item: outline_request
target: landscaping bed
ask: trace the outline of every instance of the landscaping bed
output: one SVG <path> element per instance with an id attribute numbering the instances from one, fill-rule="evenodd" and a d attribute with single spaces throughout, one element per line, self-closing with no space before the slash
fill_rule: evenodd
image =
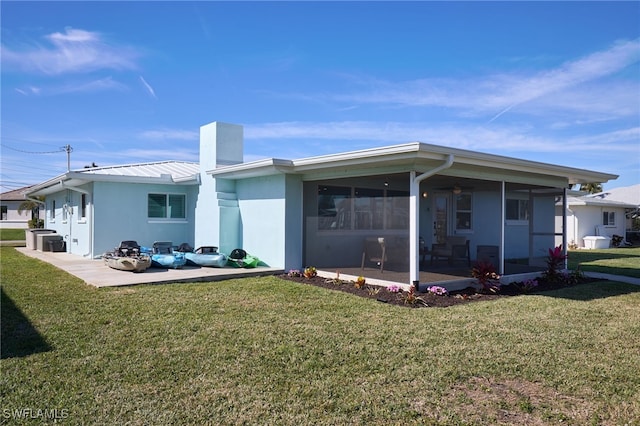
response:
<path id="1" fill-rule="evenodd" d="M 413 308 L 434 307 L 446 307 L 478 301 L 486 301 L 529 294 L 537 294 L 542 292 L 564 288 L 588 282 L 595 281 L 580 274 L 569 274 L 555 277 L 550 280 L 543 277 L 536 279 L 499 286 L 494 284 L 485 288 L 470 287 L 460 290 L 448 292 L 444 288 L 437 286 L 421 286 L 421 292 L 402 291 L 398 286 L 392 286 L 384 287 L 366 284 L 366 280 L 359 285 L 354 281 L 335 278 L 326 278 L 315 275 L 307 277 L 296 272 L 280 275 L 282 279 L 344 292 L 375 300 L 381 303 L 391 304 Z"/>

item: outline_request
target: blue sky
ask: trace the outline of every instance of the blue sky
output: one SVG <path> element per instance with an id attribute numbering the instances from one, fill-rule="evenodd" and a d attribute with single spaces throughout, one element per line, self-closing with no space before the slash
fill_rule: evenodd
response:
<path id="1" fill-rule="evenodd" d="M 117 2 L 1 2 L 1 191 L 5 191 L 51 178 L 67 171 L 67 157 L 61 148 L 71 144 L 71 169 L 95 163 L 101 166 L 163 160 L 198 161 L 199 127 L 214 120 L 244 125 L 246 161 L 269 157 L 291 159 L 417 141 L 617 174 L 620 178 L 604 185 L 605 189 L 640 183 L 640 2 Z"/>

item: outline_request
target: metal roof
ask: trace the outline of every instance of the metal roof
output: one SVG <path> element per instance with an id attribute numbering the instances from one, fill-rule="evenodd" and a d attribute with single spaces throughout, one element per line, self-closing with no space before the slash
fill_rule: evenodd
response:
<path id="1" fill-rule="evenodd" d="M 62 188 L 76 187 L 89 182 L 101 181 L 106 182 L 139 183 L 180 184 L 198 184 L 200 168 L 198 163 L 178 161 L 162 161 L 158 162 L 141 163 L 125 165 L 95 167 L 73 170 L 34 186 L 24 193 L 30 196 L 45 195 L 56 192 Z"/>
<path id="2" fill-rule="evenodd" d="M 563 181 L 569 184 L 576 184 L 594 182 L 605 182 L 618 178 L 616 175 L 503 156 L 416 142 L 410 143 L 293 160 L 271 159 L 220 167 L 205 172 L 209 175 L 233 179 L 240 179 L 279 173 L 303 174 L 311 179 L 321 176 L 329 177 L 338 175 L 342 177 L 381 173 L 394 170 L 398 172 L 413 170 L 420 173 L 427 172 L 443 163 L 451 155 L 455 156 L 453 165 L 440 174 L 452 176 L 504 180 L 512 182 L 527 183 L 531 181 L 547 183 L 551 186 L 559 185 Z"/>
<path id="3" fill-rule="evenodd" d="M 166 161 L 154 162 L 123 165 L 108 166 L 82 169 L 73 171 L 84 175 L 102 175 L 117 176 L 140 177 L 159 177 L 163 175 L 171 175 L 174 180 L 179 179 L 187 178 L 199 173 L 199 164 L 192 162 Z"/>
<path id="4" fill-rule="evenodd" d="M 636 205 L 624 202 L 590 197 L 592 196 L 584 196 L 580 197 L 567 197 L 567 204 L 571 206 L 581 206 L 579 205 L 588 206 L 614 207 L 625 208 L 635 208 Z M 558 206 L 562 203 L 557 203 Z"/>

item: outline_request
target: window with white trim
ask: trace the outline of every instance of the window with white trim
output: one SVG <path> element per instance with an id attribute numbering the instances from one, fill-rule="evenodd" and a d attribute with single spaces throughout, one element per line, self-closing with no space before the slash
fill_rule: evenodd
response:
<path id="1" fill-rule="evenodd" d="M 463 193 L 454 195 L 455 216 L 455 227 L 456 231 L 468 231 L 472 230 L 472 218 L 473 214 L 472 209 L 472 197 L 470 193 Z"/>
<path id="2" fill-rule="evenodd" d="M 506 199 L 506 209 L 505 214 L 506 220 L 515 221 L 529 221 L 529 200 L 515 199 Z"/>
<path id="3" fill-rule="evenodd" d="M 152 194 L 148 194 L 148 218 L 159 219 L 186 219 L 186 198 L 185 194 L 163 194 L 156 193 Z"/>
<path id="4" fill-rule="evenodd" d="M 51 204 L 50 217 L 51 219 L 55 219 L 56 211 L 56 203 L 55 199 L 53 200 L 52 200 Z"/>
<path id="5" fill-rule="evenodd" d="M 615 212 L 610 212 L 604 211 L 603 214 L 603 225 L 608 226 L 615 226 Z"/>

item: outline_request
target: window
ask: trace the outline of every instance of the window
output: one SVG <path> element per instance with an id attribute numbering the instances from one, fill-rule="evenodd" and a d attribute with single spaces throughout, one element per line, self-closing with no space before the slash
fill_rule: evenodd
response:
<path id="1" fill-rule="evenodd" d="M 350 205 L 351 201 L 351 187 L 325 186 L 318 186 L 318 212 L 319 222 L 318 227 L 320 230 L 351 229 L 351 209 Z"/>
<path id="2" fill-rule="evenodd" d="M 50 217 L 51 219 L 55 219 L 56 211 L 56 204 L 55 200 L 52 200 L 51 207 Z"/>
<path id="3" fill-rule="evenodd" d="M 393 229 L 408 229 L 409 225 L 409 191 L 397 191 L 357 187 L 350 187 L 319 185 L 318 190 L 318 230 L 370 230 Z"/>
<path id="4" fill-rule="evenodd" d="M 86 219 L 87 203 L 87 194 L 82 193 L 81 195 L 80 214 L 80 219 Z"/>
<path id="5" fill-rule="evenodd" d="M 148 218 L 155 218 L 186 219 L 186 196 L 183 194 L 148 194 Z"/>
<path id="6" fill-rule="evenodd" d="M 455 223 L 457 231 L 466 231 L 472 229 L 472 199 L 471 194 L 462 193 L 454 196 L 455 198 L 454 202 L 455 206 Z"/>
<path id="7" fill-rule="evenodd" d="M 8 207 L 6 206 L 0 206 L 0 220 L 7 220 L 8 212 Z"/>
<path id="8" fill-rule="evenodd" d="M 386 229 L 409 229 L 409 192 L 405 191 L 401 191 L 387 190 L 385 204 L 386 202 Z"/>
<path id="9" fill-rule="evenodd" d="M 355 188 L 355 220 L 354 229 L 383 229 L 384 225 L 384 191 L 377 189 Z"/>
<path id="10" fill-rule="evenodd" d="M 506 199 L 506 220 L 517 221 L 529 221 L 529 200 L 512 199 Z"/>
<path id="11" fill-rule="evenodd" d="M 615 226 L 615 212 L 610 212 L 604 211 L 603 214 L 603 225 L 608 226 Z"/>

